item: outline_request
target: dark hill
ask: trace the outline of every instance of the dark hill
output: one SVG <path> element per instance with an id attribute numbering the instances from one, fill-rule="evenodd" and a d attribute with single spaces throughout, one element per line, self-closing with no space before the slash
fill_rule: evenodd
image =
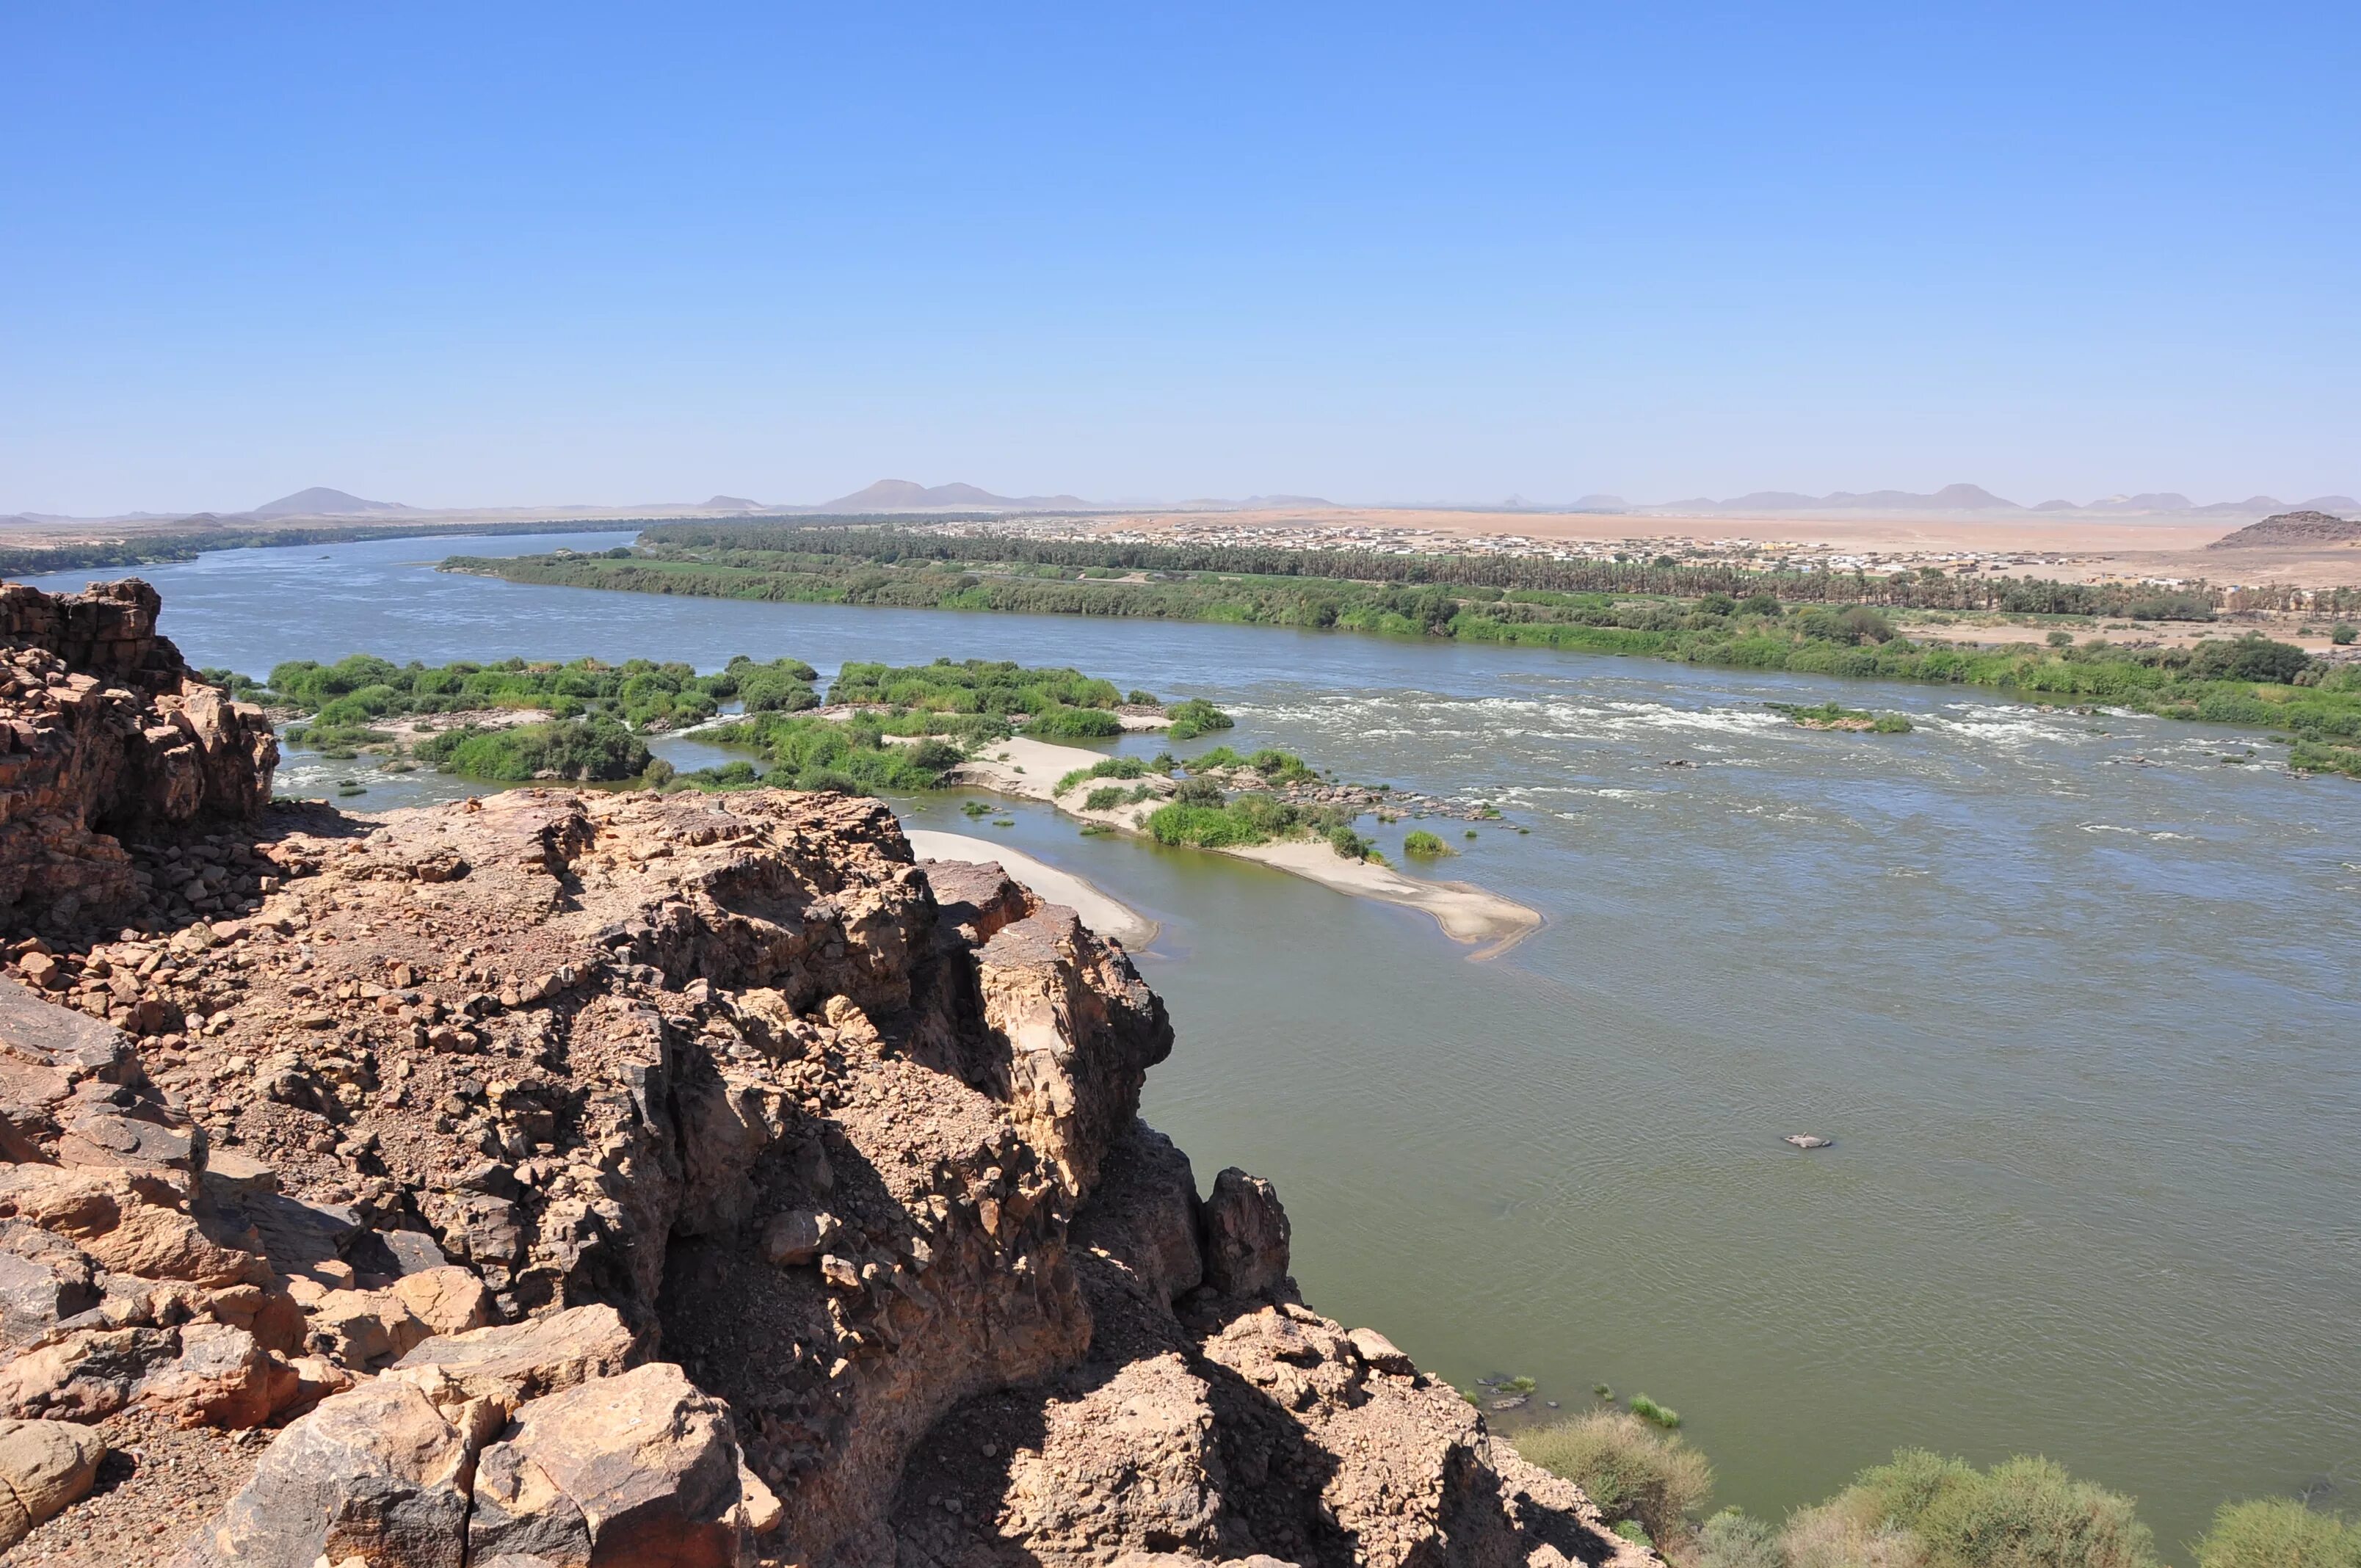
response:
<path id="1" fill-rule="evenodd" d="M 2312 546 L 2361 542 L 2361 521 L 2348 521 L 2320 510 L 2298 510 L 2270 516 L 2241 529 L 2207 546 L 2211 550 L 2275 546 Z"/>

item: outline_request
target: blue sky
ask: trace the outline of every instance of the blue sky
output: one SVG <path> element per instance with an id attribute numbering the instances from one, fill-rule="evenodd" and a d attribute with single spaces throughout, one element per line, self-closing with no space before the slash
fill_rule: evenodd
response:
<path id="1" fill-rule="evenodd" d="M 2021 500 L 2176 488 L 2206 499 L 2361 488 L 2361 7 L 2346 5 L 1676 5 L 1388 6 L 9 6 L 0 21 L 0 510 L 237 510 L 312 483 L 424 505 L 829 498 L 884 476 L 1114 498 L 1314 492 L 1358 501 L 1986 485 Z"/>

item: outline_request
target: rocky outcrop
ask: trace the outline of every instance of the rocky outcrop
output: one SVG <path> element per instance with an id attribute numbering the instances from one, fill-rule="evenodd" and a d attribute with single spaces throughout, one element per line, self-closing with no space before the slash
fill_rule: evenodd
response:
<path id="1" fill-rule="evenodd" d="M 236 847 L 282 880 L 225 892 L 210 923 L 157 909 L 113 941 L 17 948 L 18 987 L 0 986 L 0 1416 L 279 1431 L 194 1530 L 122 1561 L 312 1564 L 609 1563 L 1009 1564 L 1159 1560 L 1524 1563 L 1633 1555 L 1574 1492 L 1494 1447 L 1476 1410 L 1371 1331 L 1345 1331 L 1295 1299 L 1286 1217 L 1269 1183 L 1225 1170 L 1202 1202 L 1186 1157 L 1136 1118 L 1144 1075 L 1173 1045 L 1166 1012 L 1120 950 L 994 871 L 918 866 L 883 806 L 830 795 L 590 795 L 533 789 L 373 821 L 276 807 Z"/>
<path id="2" fill-rule="evenodd" d="M 2208 545 L 2209 550 L 2268 547 L 2314 547 L 2340 545 L 2361 542 L 2361 521 L 2350 521 L 2319 510 L 2301 510 L 2269 516 L 2240 529 Z"/>
<path id="3" fill-rule="evenodd" d="M 111 921 L 146 903 L 146 889 L 121 840 L 207 821 L 251 820 L 269 800 L 278 742 L 259 708 L 234 702 L 187 667 L 171 642 L 155 631 L 160 599 L 149 585 L 132 579 L 56 597 L 21 584 L 0 585 L 0 914 L 12 923 L 64 931 L 94 920 Z"/>

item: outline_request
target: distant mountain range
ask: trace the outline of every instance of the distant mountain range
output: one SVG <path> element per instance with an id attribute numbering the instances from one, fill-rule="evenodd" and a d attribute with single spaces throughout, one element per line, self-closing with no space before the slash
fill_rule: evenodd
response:
<path id="1" fill-rule="evenodd" d="M 328 486 L 304 488 L 242 513 L 130 513 L 109 518 L 78 518 L 31 512 L 0 517 L 0 527 L 45 532 L 73 525 L 173 521 L 196 529 L 302 519 L 559 519 L 648 518 L 721 513 L 780 515 L 905 514 L 932 512 L 1085 512 L 1115 510 L 1293 511 L 1339 510 L 1339 503 L 1306 494 L 1256 494 L 1238 499 L 1199 498 L 1175 503 L 1144 499 L 1093 501 L 1071 494 L 1006 496 L 962 481 L 932 486 L 904 479 L 883 479 L 852 493 L 818 503 L 766 503 L 741 496 L 715 494 L 703 502 L 483 508 L 424 508 L 364 498 Z M 1818 494 L 1765 489 L 1720 499 L 1700 497 L 1652 504 L 1600 493 L 1587 494 L 1569 505 L 1512 496 L 1503 502 L 1468 508 L 1513 513 L 1608 512 L 1643 516 L 1784 516 L 1800 520 L 1872 512 L 2024 518 L 2027 521 L 2067 516 L 2102 518 L 2257 519 L 2293 511 L 2361 513 L 2361 500 L 2337 493 L 2290 503 L 2267 495 L 2200 505 L 2180 492 L 2122 493 L 2082 503 L 2057 498 L 2027 507 L 1974 484 L 1960 483 L 1925 493 L 1895 489 Z M 1439 500 L 1372 503 L 1369 509 L 1455 510 L 1469 504 Z"/>

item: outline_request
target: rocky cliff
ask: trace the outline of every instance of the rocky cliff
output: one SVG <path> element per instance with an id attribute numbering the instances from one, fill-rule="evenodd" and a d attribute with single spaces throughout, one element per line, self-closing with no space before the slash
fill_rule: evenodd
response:
<path id="1" fill-rule="evenodd" d="M 1521 1464 L 1466 1403 L 1370 1329 L 1347 1330 L 1302 1305 L 1288 1275 L 1288 1221 L 1268 1182 L 1224 1170 L 1202 1199 L 1187 1157 L 1136 1118 L 1144 1075 L 1174 1044 L 1163 1006 L 1121 951 L 990 867 L 917 862 L 883 806 L 829 795 L 588 795 L 530 789 L 375 820 L 279 806 L 238 831 L 148 842 L 145 864 L 200 871 L 128 883 L 126 924 L 108 941 L 66 943 L 16 930 L 0 1009 L 0 1536 L 19 1562 L 271 1565 L 895 1564 L 1641 1562 L 1570 1486 Z M 251 749 L 250 788 L 267 787 L 268 750 Z"/>
<path id="2" fill-rule="evenodd" d="M 231 702 L 186 666 L 173 644 L 155 631 L 160 598 L 150 586 L 133 578 L 75 595 L 53 596 L 20 584 L 0 585 L 0 920 L 68 930 L 85 921 L 114 919 L 145 903 L 139 875 L 119 841 L 210 819 L 251 820 L 269 799 L 278 745 L 258 709 Z"/>

